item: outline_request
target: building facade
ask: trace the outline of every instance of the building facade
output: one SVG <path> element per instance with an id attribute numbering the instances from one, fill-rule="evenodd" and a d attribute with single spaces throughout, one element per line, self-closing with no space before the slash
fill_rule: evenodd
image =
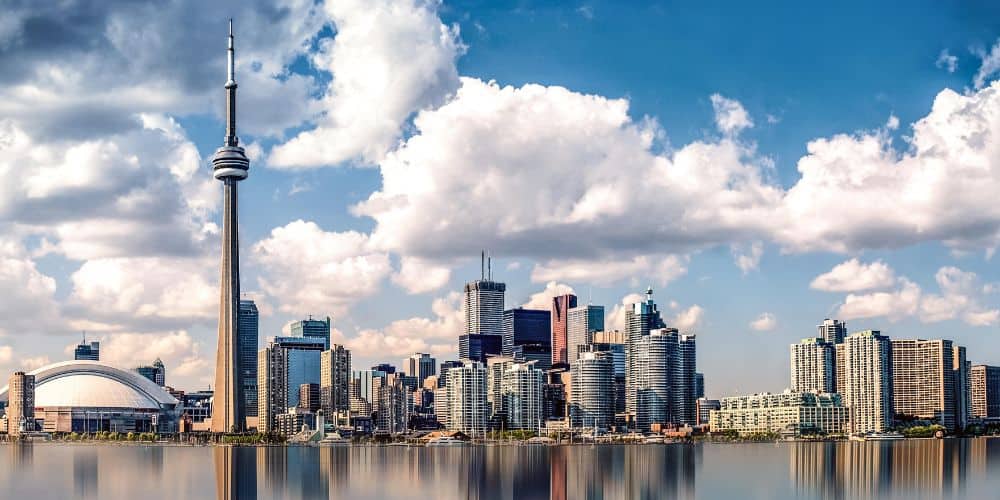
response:
<path id="1" fill-rule="evenodd" d="M 375 385 L 375 398 L 377 402 L 374 406 L 375 422 L 375 431 L 393 434 L 397 434 L 406 432 L 412 407 L 412 392 L 404 385 L 401 374 L 390 374 L 379 378 Z"/>
<path id="2" fill-rule="evenodd" d="M 577 296 L 570 294 L 553 297 L 551 316 L 551 337 L 552 365 L 563 364 L 568 363 L 568 353 L 567 349 L 568 335 L 568 311 L 573 308 L 577 307 Z"/>
<path id="3" fill-rule="evenodd" d="M 842 404 L 839 394 L 804 392 L 786 392 L 781 394 L 758 394 L 747 396 L 722 398 L 719 402 L 719 409 L 709 411 L 709 426 L 712 433 L 735 431 L 741 435 L 764 433 L 777 433 L 788 436 L 815 435 L 843 435 L 849 431 L 850 410 Z"/>
<path id="4" fill-rule="evenodd" d="M 545 370 L 551 366 L 551 312 L 546 310 L 536 310 L 517 308 L 504 311 L 503 324 L 502 355 L 511 356 L 523 361 L 536 361 L 536 367 Z"/>
<path id="5" fill-rule="evenodd" d="M 544 380 L 544 372 L 534 367 L 534 363 L 512 363 L 505 368 L 501 386 L 501 401 L 503 412 L 506 416 L 505 428 L 515 430 L 536 430 L 541 427 L 543 414 L 542 399 Z"/>
<path id="6" fill-rule="evenodd" d="M 257 416 L 257 383 L 258 379 L 257 374 L 258 364 L 257 360 L 259 332 L 259 313 L 254 300 L 240 300 L 239 307 L 238 319 L 239 369 L 242 382 L 247 416 L 253 417 Z"/>
<path id="7" fill-rule="evenodd" d="M 817 326 L 818 332 L 818 337 L 831 344 L 841 344 L 847 336 L 847 330 L 846 323 L 835 319 L 825 319 L 821 324 Z"/>
<path id="8" fill-rule="evenodd" d="M 851 417 L 851 432 L 855 434 L 874 432 L 887 432 L 893 425 L 894 421 L 892 361 L 892 349 L 889 338 L 874 330 L 867 330 L 852 334 L 844 339 L 844 383 L 841 392 L 844 405 L 850 407 Z"/>
<path id="9" fill-rule="evenodd" d="M 609 352 L 586 352 L 571 365 L 571 382 L 567 392 L 569 393 L 569 411 L 570 425 L 577 428 L 594 428 L 606 430 L 614 425 L 614 371 L 613 360 Z"/>
<path id="10" fill-rule="evenodd" d="M 258 429 L 263 432 L 273 431 L 277 415 L 287 412 L 287 408 L 299 406 L 299 385 L 311 383 L 319 384 L 321 376 L 321 355 L 326 344 L 322 338 L 298 337 L 275 337 L 270 339 L 268 345 L 258 353 Z"/>
<path id="11" fill-rule="evenodd" d="M 94 341 L 87 343 L 85 339 L 74 348 L 74 360 L 80 360 L 99 361 L 100 357 L 100 341 Z"/>
<path id="12" fill-rule="evenodd" d="M 350 408 L 351 352 L 342 345 L 332 344 L 329 350 L 323 351 L 320 355 L 320 405 L 326 415 L 333 417 L 348 412 Z"/>
<path id="13" fill-rule="evenodd" d="M 627 338 L 626 351 L 626 411 L 635 417 L 636 405 L 636 380 L 634 372 L 636 349 L 641 338 L 649 335 L 652 330 L 666 328 L 657 306 L 653 299 L 653 292 L 651 287 L 646 290 L 646 301 L 632 304 L 626 311 L 626 334 Z"/>
<path id="14" fill-rule="evenodd" d="M 827 393 L 837 392 L 836 381 L 836 349 L 834 344 L 821 337 L 804 339 L 800 343 L 790 345 L 791 357 L 791 391 L 796 392 L 804 392 L 813 391 Z"/>
<path id="15" fill-rule="evenodd" d="M 447 373 L 447 398 L 448 409 L 447 426 L 449 430 L 460 431 L 471 436 L 482 435 L 488 430 L 489 416 L 489 407 L 487 399 L 488 370 L 481 362 L 469 361 L 460 366 L 449 369 Z"/>
<path id="16" fill-rule="evenodd" d="M 437 364 L 436 359 L 429 354 L 425 353 L 414 353 L 413 355 L 403 360 L 403 370 L 410 376 L 416 377 L 418 386 L 423 386 L 424 380 L 428 377 L 437 375 Z"/>
<path id="17" fill-rule="evenodd" d="M 35 431 L 35 376 L 18 371 L 13 373 L 9 379 L 8 388 L 8 403 L 6 411 L 8 435 L 17 436 L 25 432 Z"/>
<path id="18" fill-rule="evenodd" d="M 133 368 L 136 372 L 153 382 L 162 387 L 165 386 L 165 367 L 162 361 L 158 357 L 151 365 L 143 365 Z"/>
<path id="19" fill-rule="evenodd" d="M 459 337 L 459 356 L 462 361 L 473 361 L 485 363 L 488 357 L 501 355 L 502 349 L 502 336 L 489 334 L 466 334 Z"/>
<path id="20" fill-rule="evenodd" d="M 571 364 L 578 358 L 581 347 L 591 343 L 595 332 L 604 331 L 604 306 L 586 305 L 572 308 L 567 312 L 567 362 Z"/>
<path id="21" fill-rule="evenodd" d="M 951 431 L 964 427 L 967 422 L 968 385 L 964 359 L 964 348 L 955 345 L 949 340 L 893 339 L 891 343 L 892 352 L 893 402 L 896 418 L 901 421 L 916 420 L 934 421 Z"/>
<path id="22" fill-rule="evenodd" d="M 972 365 L 970 371 L 970 385 L 971 417 L 980 420 L 989 420 L 1000 419 L 1000 367 L 984 365 Z"/>
<path id="23" fill-rule="evenodd" d="M 324 350 L 330 349 L 330 336 L 332 320 L 329 316 L 322 320 L 317 320 L 310 317 L 308 319 L 297 321 L 290 324 L 290 333 L 292 337 L 297 337 L 313 339 L 321 339 L 324 343 Z"/>
<path id="24" fill-rule="evenodd" d="M 465 334 L 475 334 L 494 335 L 502 339 L 503 327 L 504 299 L 506 287 L 504 283 L 494 281 L 484 275 L 482 279 L 469 282 L 464 286 L 464 298 Z"/>

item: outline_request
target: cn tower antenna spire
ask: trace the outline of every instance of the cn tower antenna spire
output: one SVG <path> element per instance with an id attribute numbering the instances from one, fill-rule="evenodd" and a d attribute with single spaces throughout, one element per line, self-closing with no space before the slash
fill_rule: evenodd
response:
<path id="1" fill-rule="evenodd" d="M 226 93 L 226 131 L 225 146 L 238 146 L 238 138 L 236 134 L 236 94 L 237 84 L 235 78 L 235 56 L 234 45 L 233 22 L 231 18 L 229 21 L 229 29 L 227 55 L 227 80 L 225 85 Z"/>

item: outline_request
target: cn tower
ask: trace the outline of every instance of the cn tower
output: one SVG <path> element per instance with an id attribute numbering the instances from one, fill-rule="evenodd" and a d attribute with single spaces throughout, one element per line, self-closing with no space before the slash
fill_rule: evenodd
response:
<path id="1" fill-rule="evenodd" d="M 236 135 L 236 88 L 232 20 L 230 20 L 228 42 L 228 76 L 226 84 L 226 134 L 223 146 L 216 151 L 212 160 L 214 177 L 223 182 L 224 194 L 219 316 L 214 395 L 211 424 L 211 432 L 243 432 L 246 428 L 246 414 L 242 383 L 239 377 L 238 334 L 238 316 L 240 292 L 238 220 L 238 182 L 248 178 L 249 161 Z"/>

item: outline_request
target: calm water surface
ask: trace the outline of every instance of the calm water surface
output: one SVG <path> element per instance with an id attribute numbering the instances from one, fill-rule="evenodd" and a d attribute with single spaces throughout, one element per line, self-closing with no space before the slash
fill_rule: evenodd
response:
<path id="1" fill-rule="evenodd" d="M 191 447 L 65 444 L 0 445 L 0 499 L 283 499 L 287 498 L 430 499 L 461 499 L 742 498 L 1000 498 L 1000 439 L 983 438 L 865 443 L 816 443 L 572 446 L 515 446 L 436 448 L 374 447 L 315 448 Z"/>

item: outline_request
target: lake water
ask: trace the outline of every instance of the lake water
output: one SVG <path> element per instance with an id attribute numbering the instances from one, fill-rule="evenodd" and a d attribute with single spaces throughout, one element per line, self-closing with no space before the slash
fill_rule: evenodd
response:
<path id="1" fill-rule="evenodd" d="M 200 447 L 40 443 L 21 445 L 0 445 L 0 499 L 274 499 L 297 498 L 420 499 L 484 499 L 755 498 L 1000 498 L 1000 439 L 982 438 L 883 442 L 701 444 L 685 445 L 470 446 L 447 448 L 366 447 L 316 448 L 292 447 Z"/>

